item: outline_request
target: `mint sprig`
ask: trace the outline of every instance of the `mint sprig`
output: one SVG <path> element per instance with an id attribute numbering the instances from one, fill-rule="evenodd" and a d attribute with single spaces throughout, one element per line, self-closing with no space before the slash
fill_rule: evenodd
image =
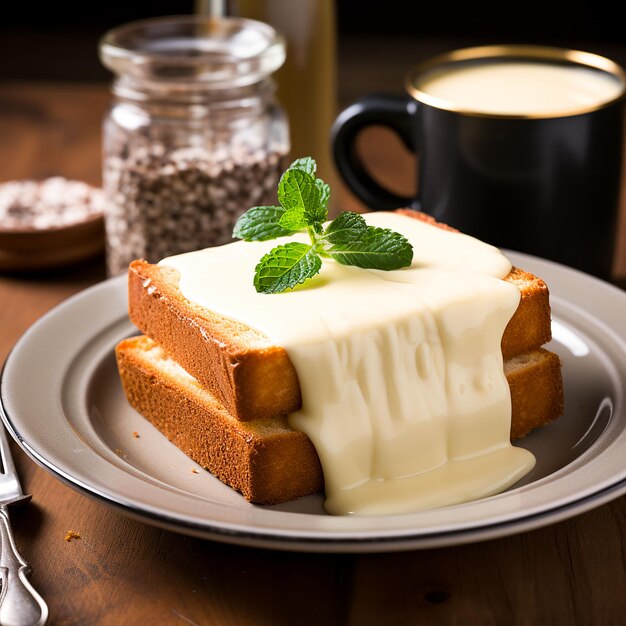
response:
<path id="1" fill-rule="evenodd" d="M 413 256 L 412 246 L 404 236 L 392 230 L 367 225 L 365 218 L 354 212 L 343 212 L 325 226 L 328 217 L 329 185 L 316 176 L 316 163 L 310 156 L 295 160 L 281 177 L 278 187 L 279 206 L 260 206 L 251 208 L 238 219 L 233 232 L 233 237 L 249 241 L 261 241 L 290 235 L 302 231 L 308 232 L 311 243 L 291 242 L 276 247 L 261 258 L 255 269 L 254 286 L 259 293 L 279 293 L 293 288 L 320 273 L 323 257 L 334 259 L 338 263 L 369 269 L 392 270 L 410 266 Z"/>

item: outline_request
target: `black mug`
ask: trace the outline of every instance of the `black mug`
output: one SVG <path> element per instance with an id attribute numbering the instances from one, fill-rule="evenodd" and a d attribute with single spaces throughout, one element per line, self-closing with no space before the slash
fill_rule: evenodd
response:
<path id="1" fill-rule="evenodd" d="M 409 96 L 373 95 L 358 100 L 338 115 L 331 132 L 336 168 L 351 191 L 371 210 L 388 210 L 409 206 L 432 215 L 435 219 L 499 247 L 524 252 L 563 263 L 608 280 L 612 274 L 620 191 L 626 75 L 619 65 L 604 57 L 582 51 L 523 45 L 471 47 L 441 55 L 411 70 L 405 82 Z M 417 193 L 411 197 L 401 197 L 378 184 L 363 165 L 355 146 L 360 131 L 371 125 L 384 125 L 396 132 L 409 149 L 417 155 Z"/>

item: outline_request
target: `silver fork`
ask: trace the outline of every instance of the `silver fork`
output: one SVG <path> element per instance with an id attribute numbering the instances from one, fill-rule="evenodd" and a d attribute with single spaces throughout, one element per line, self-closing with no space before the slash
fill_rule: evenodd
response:
<path id="1" fill-rule="evenodd" d="M 23 494 L 12 457 L 6 432 L 0 422 L 0 449 L 2 466 L 0 468 L 0 579 L 1 583 L 0 600 L 0 626 L 43 626 L 48 620 L 48 607 L 43 599 L 32 586 L 27 577 L 32 570 L 17 550 L 10 522 L 8 506 L 15 503 L 28 501 L 32 496 Z"/>

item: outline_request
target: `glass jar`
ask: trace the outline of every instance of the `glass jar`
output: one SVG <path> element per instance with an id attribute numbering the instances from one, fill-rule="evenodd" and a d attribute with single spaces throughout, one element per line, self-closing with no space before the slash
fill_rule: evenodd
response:
<path id="1" fill-rule="evenodd" d="M 138 257 L 154 263 L 165 256 L 229 242 L 237 216 L 252 206 L 277 203 L 277 185 L 281 173 L 288 166 L 289 130 L 286 115 L 274 95 L 275 87 L 272 75 L 285 61 L 285 45 L 281 36 L 267 24 L 249 19 L 184 16 L 142 20 L 109 31 L 100 43 L 100 60 L 116 75 L 112 87 L 113 101 L 103 126 L 103 186 L 106 197 L 107 270 L 110 276 L 126 271 L 129 262 Z"/>

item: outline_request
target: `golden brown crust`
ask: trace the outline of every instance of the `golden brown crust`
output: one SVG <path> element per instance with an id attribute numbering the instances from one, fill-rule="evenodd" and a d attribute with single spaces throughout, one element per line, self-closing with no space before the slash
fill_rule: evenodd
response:
<path id="1" fill-rule="evenodd" d="M 551 312 L 549 300 L 549 290 L 545 282 L 532 274 L 518 268 L 513 267 L 510 273 L 505 280 L 514 284 L 519 288 L 521 295 L 520 302 L 516 311 L 505 329 L 501 346 L 503 355 L 505 360 L 539 347 L 551 341 Z"/>
<path id="2" fill-rule="evenodd" d="M 224 482 L 243 494 L 246 499 L 258 503 L 278 503 L 323 490 L 323 476 L 318 456 L 311 442 L 304 434 L 290 428 L 284 415 L 273 419 L 242 422 L 234 419 L 209 392 L 169 360 L 163 350 L 146 336 L 124 339 L 115 349 L 124 390 L 130 404 L 150 421 L 173 443 L 194 460 Z M 562 384 L 559 357 L 549 351 L 542 349 L 515 358 L 504 365 L 511 392 L 512 410 L 511 439 L 520 438 L 532 429 L 546 424 L 559 416 L 562 410 Z"/>
<path id="3" fill-rule="evenodd" d="M 173 443 L 186 454 L 221 480 L 243 494 L 248 500 L 260 503 L 278 503 L 319 491 L 323 488 L 322 472 L 318 457 L 311 442 L 303 433 L 291 430 L 284 416 L 276 418 L 269 423 L 265 420 L 245 423 L 234 419 L 214 397 L 188 375 L 178 376 L 162 366 L 167 355 L 147 337 L 134 337 L 120 342 L 116 348 L 117 363 L 125 394 L 131 406 L 143 415 Z"/>
<path id="4" fill-rule="evenodd" d="M 210 389 L 229 412 L 238 419 L 244 421 L 271 417 L 292 412 L 300 408 L 301 398 L 300 387 L 295 369 L 285 350 L 278 346 L 273 346 L 266 336 L 244 324 L 213 313 L 185 299 L 178 289 L 178 272 L 172 268 L 136 260 L 131 263 L 129 270 L 129 313 L 131 321 L 145 334 L 151 337 L 191 374 Z M 517 284 L 521 293 L 520 303 L 505 331 L 502 343 L 503 358 L 508 359 L 542 346 L 551 339 L 549 292 L 543 280 L 518 268 L 514 268 L 505 280 Z M 407 209 L 399 212 L 451 230 L 455 230 L 437 222 L 430 216 Z"/>
<path id="5" fill-rule="evenodd" d="M 525 436 L 532 430 L 544 426 L 561 416 L 563 409 L 563 387 L 560 358 L 555 354 L 545 349 L 540 349 L 529 354 L 518 356 L 505 363 L 505 372 L 511 392 L 512 416 L 511 439 L 518 439 Z"/>
<path id="6" fill-rule="evenodd" d="M 178 272 L 172 268 L 155 265 L 139 260 L 131 262 L 129 269 L 129 315 L 132 322 L 145 334 L 153 338 L 184 368 L 212 391 L 227 410 L 236 418 L 244 421 L 264 418 L 296 411 L 301 403 L 300 387 L 295 369 L 284 348 L 272 345 L 267 337 L 246 325 L 213 313 L 185 299 L 178 289 Z"/>

